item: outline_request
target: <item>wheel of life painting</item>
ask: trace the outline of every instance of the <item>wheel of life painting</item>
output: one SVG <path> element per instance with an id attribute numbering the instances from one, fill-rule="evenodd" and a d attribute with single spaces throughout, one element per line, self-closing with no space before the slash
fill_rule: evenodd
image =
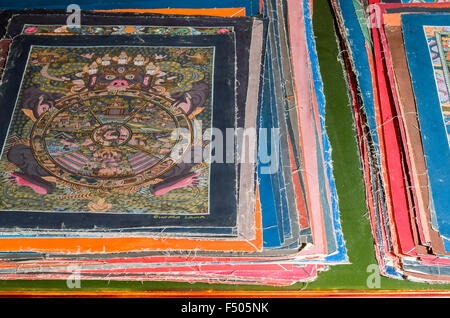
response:
<path id="1" fill-rule="evenodd" d="M 56 103 L 54 108 L 46 112 L 36 121 L 31 134 L 31 144 L 34 157 L 44 169 L 60 180 L 83 187 L 109 189 L 134 186 L 152 182 L 177 164 L 177 158 L 182 158 L 184 153 L 190 148 L 194 136 L 190 121 L 181 108 L 174 107 L 172 101 L 166 97 L 138 90 L 124 90 L 113 92 L 105 90 L 97 90 L 63 98 Z"/>

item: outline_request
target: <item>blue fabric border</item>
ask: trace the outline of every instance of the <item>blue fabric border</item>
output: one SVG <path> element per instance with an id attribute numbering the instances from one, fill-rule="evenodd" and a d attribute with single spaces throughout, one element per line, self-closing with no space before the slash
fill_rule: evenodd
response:
<path id="1" fill-rule="evenodd" d="M 419 121 L 432 196 L 439 225 L 440 235 L 450 239 L 450 213 L 448 213 L 450 204 L 450 196 L 448 191 L 450 187 L 450 149 L 444 124 L 442 114 L 434 72 L 427 41 L 423 26 L 450 26 L 450 14 L 409 14 L 402 15 L 402 19 L 405 47 L 413 88 L 416 100 Z M 446 245 L 446 251 L 450 251 L 450 246 Z"/>

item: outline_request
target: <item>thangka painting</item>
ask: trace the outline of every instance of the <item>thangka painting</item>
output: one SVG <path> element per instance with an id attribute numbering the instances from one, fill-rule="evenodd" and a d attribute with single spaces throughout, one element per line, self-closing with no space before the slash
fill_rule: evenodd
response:
<path id="1" fill-rule="evenodd" d="M 207 152 L 207 142 L 203 141 L 204 131 L 212 125 L 212 116 L 214 47 L 95 46 L 91 47 L 35 46 L 31 47 L 0 160 L 1 179 L 0 184 L 1 210 L 21 211 L 186 214 L 208 214 L 210 165 L 206 163 L 204 155 L 200 160 L 195 154 Z"/>
<path id="2" fill-rule="evenodd" d="M 450 64 L 450 27 L 425 26 L 424 28 L 428 43 L 434 71 L 435 79 L 438 90 L 439 99 L 441 106 L 444 123 L 447 132 L 447 136 L 450 146 L 450 74 L 449 70 Z"/>

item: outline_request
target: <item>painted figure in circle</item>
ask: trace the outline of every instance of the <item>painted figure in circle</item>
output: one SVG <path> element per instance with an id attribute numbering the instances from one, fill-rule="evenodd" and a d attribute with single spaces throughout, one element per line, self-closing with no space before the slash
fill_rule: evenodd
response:
<path id="1" fill-rule="evenodd" d="M 10 148 L 7 154 L 8 160 L 16 165 L 21 170 L 11 173 L 11 181 L 17 185 L 30 187 L 35 192 L 39 194 L 45 194 L 53 192 L 56 186 L 55 182 L 53 182 L 50 174 L 38 164 L 34 157 L 31 148 L 27 145 L 19 144 Z M 33 120 L 35 120 L 54 106 L 56 100 L 62 97 L 62 94 L 44 93 L 37 86 L 32 86 L 24 90 L 22 101 L 22 109 L 25 114 Z"/>

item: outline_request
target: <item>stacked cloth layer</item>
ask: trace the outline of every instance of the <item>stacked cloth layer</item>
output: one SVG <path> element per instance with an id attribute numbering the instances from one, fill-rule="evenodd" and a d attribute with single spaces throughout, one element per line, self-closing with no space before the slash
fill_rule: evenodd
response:
<path id="1" fill-rule="evenodd" d="M 449 52 L 450 4 L 443 1 L 393 1 L 355 1 L 333 0 L 340 45 L 344 52 L 342 60 L 346 73 L 360 149 L 361 165 L 365 175 L 366 194 L 377 258 L 381 273 L 385 276 L 422 282 L 441 283 L 450 281 L 449 185 L 450 177 L 447 167 L 450 162 L 449 131 L 450 56 Z"/>
<path id="2" fill-rule="evenodd" d="M 339 207 L 325 122 L 325 101 L 312 27 L 312 1 L 290 0 L 268 0 L 262 2 L 261 15 L 244 17 L 242 8 L 208 10 L 207 16 L 199 16 L 203 11 L 175 9 L 154 13 L 81 11 L 75 19 L 64 11 L 42 9 L 3 11 L 0 16 L 3 23 L 1 47 L 0 126 L 0 279 L 142 280 L 270 285 L 282 286 L 314 280 L 320 271 L 328 270 L 331 265 L 347 263 L 347 254 L 339 218 Z M 245 9 L 251 1 L 242 1 Z"/>

